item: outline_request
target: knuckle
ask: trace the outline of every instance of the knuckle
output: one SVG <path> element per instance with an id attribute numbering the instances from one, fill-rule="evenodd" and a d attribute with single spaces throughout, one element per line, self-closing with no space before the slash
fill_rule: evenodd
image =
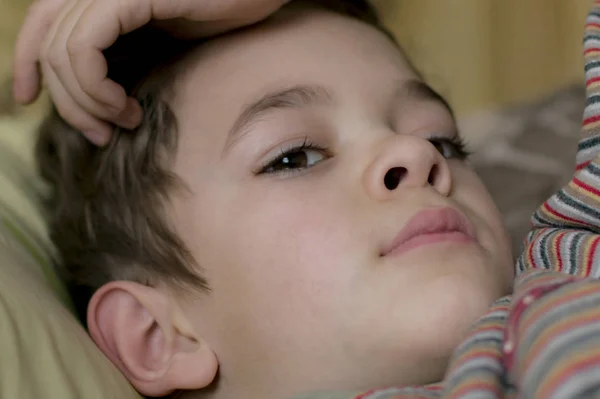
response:
<path id="1" fill-rule="evenodd" d="M 139 5 L 134 2 L 128 1 L 121 1 L 123 0 L 117 2 L 116 7 L 116 13 L 122 21 L 134 21 L 138 16 L 140 9 Z"/>
<path id="2" fill-rule="evenodd" d="M 63 57 L 60 51 L 51 49 L 49 50 L 44 52 L 43 55 L 44 54 L 42 59 L 49 65 L 54 69 L 59 68 L 63 65 L 64 61 L 63 62 Z"/>
<path id="3" fill-rule="evenodd" d="M 66 41 L 66 49 L 69 56 L 77 56 L 85 46 L 86 42 L 81 36 L 77 35 L 71 35 Z"/>
<path id="4" fill-rule="evenodd" d="M 77 80 L 78 83 L 83 95 L 86 97 L 89 102 L 95 103 L 96 92 L 101 82 L 93 81 L 87 75 L 81 76 L 83 75 L 79 74 Z"/>

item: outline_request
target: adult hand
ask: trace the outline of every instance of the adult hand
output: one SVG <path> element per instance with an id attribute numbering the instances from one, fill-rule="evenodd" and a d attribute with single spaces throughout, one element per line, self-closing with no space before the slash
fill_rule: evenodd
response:
<path id="1" fill-rule="evenodd" d="M 58 112 L 66 121 L 96 144 L 103 145 L 110 139 L 112 124 L 131 129 L 139 125 L 142 116 L 141 108 L 135 99 L 128 97 L 121 86 L 107 78 L 108 66 L 102 51 L 114 44 L 119 36 L 130 32 L 151 22 L 177 37 L 190 38 L 205 37 L 260 21 L 280 8 L 287 0 L 36 0 L 30 7 L 16 43 L 13 71 L 13 93 L 17 103 L 26 104 L 33 102 L 39 96 L 42 76 Z"/>

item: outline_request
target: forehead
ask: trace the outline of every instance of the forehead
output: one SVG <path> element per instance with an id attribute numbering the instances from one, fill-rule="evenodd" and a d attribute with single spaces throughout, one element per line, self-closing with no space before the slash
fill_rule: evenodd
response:
<path id="1" fill-rule="evenodd" d="M 353 78 L 355 83 L 370 86 L 378 83 L 374 75 L 398 79 L 405 75 L 415 75 L 400 50 L 385 35 L 366 23 L 327 11 L 312 9 L 287 9 L 280 12 L 266 23 L 212 40 L 198 47 L 191 56 L 186 59 L 184 68 L 175 87 L 179 97 L 185 97 L 185 104 L 202 94 L 196 90 L 202 86 L 202 91 L 213 95 L 232 89 L 240 96 L 248 91 L 267 89 L 269 85 L 307 83 L 312 79 L 314 84 L 320 83 L 332 86 L 339 82 L 349 83 L 349 78 Z M 328 80 L 328 82 L 316 82 L 316 80 Z"/>
<path id="2" fill-rule="evenodd" d="M 283 10 L 266 23 L 212 40 L 200 46 L 185 61 L 174 87 L 175 97 L 172 106 L 179 121 L 181 140 L 186 141 L 186 127 L 193 127 L 193 131 L 225 135 L 245 107 L 266 93 L 299 85 L 322 86 L 330 89 L 335 98 L 347 101 L 363 101 L 361 106 L 384 107 L 402 82 L 417 77 L 400 50 L 386 35 L 366 23 L 327 11 L 313 9 L 295 10 Z"/>

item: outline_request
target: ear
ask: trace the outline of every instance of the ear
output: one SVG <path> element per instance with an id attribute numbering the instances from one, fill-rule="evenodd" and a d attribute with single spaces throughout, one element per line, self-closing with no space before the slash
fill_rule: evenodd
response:
<path id="1" fill-rule="evenodd" d="M 93 296 L 88 307 L 87 319 L 90 335 L 97 345 L 111 361 L 115 364 L 141 394 L 147 396 L 165 396 L 176 390 L 188 390 L 201 389 L 210 385 L 216 376 L 218 368 L 217 357 L 208 345 L 196 334 L 176 303 L 171 296 L 157 289 L 128 281 L 116 281 L 107 284 L 98 290 Z"/>

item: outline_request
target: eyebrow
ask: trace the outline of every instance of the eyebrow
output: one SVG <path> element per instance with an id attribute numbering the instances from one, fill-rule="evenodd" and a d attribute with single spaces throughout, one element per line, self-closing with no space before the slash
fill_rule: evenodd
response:
<path id="1" fill-rule="evenodd" d="M 319 85 L 298 85 L 265 94 L 257 100 L 246 105 L 229 132 L 223 154 L 245 135 L 254 121 L 275 109 L 297 109 L 315 105 L 332 103 L 333 95 L 326 87 Z M 404 101 L 413 100 L 437 103 L 443 107 L 454 117 L 454 113 L 448 102 L 439 94 L 423 81 L 416 79 L 412 79 L 401 83 L 396 93 L 396 97 Z"/>
<path id="2" fill-rule="evenodd" d="M 262 116 L 276 109 L 285 109 L 304 108 L 313 105 L 332 103 L 332 95 L 325 87 L 318 85 L 298 85 L 268 93 L 261 97 L 257 100 L 245 106 L 242 112 L 229 132 L 225 149 L 226 150 L 242 137 L 246 133 L 253 122 Z"/>
<path id="3" fill-rule="evenodd" d="M 454 111 L 446 99 L 427 84 L 420 80 L 415 79 L 404 82 L 400 87 L 397 96 L 405 100 L 417 100 L 425 102 L 430 102 L 437 103 L 445 108 L 447 112 L 449 112 L 453 119 L 455 119 Z"/>

